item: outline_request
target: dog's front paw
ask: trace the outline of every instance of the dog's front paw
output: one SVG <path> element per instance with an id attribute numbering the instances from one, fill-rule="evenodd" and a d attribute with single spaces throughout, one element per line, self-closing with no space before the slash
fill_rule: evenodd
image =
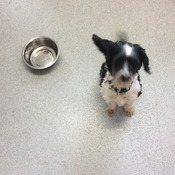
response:
<path id="1" fill-rule="evenodd" d="M 107 111 L 108 115 L 111 116 L 115 113 L 115 109 L 108 108 Z"/>
<path id="2" fill-rule="evenodd" d="M 135 111 L 133 107 L 131 106 L 127 107 L 129 106 L 125 107 L 124 106 L 124 110 L 126 114 L 128 117 L 132 117 L 133 116 Z"/>

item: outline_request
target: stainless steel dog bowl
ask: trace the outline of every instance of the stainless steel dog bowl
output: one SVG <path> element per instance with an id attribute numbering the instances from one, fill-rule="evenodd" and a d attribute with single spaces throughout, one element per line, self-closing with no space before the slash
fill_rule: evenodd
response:
<path id="1" fill-rule="evenodd" d="M 57 60 L 60 54 L 60 49 L 57 45 L 52 39 L 45 37 L 40 37 L 30 40 L 29 42 L 25 47 L 22 54 L 23 59 L 27 66 L 31 67 L 29 68 L 37 69 L 39 70 L 48 68 L 52 66 Z"/>

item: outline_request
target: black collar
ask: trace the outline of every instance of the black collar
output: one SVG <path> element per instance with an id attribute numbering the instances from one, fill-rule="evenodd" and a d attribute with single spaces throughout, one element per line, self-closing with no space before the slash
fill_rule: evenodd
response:
<path id="1" fill-rule="evenodd" d="M 131 86 L 130 84 L 129 88 L 122 88 L 120 89 L 116 87 L 114 87 L 112 80 L 109 80 L 108 82 L 110 86 L 110 89 L 113 89 L 117 94 L 120 93 L 118 94 L 127 93 L 129 91 L 133 83 L 132 81 Z"/>

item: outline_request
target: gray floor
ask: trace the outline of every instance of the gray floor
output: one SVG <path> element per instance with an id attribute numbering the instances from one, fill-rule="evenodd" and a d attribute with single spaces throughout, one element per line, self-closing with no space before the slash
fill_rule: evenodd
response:
<path id="1" fill-rule="evenodd" d="M 0 7 L 0 96 L 0 175 L 7 175 L 134 175 L 175 175 L 175 169 L 175 87 L 175 5 L 174 0 L 168 0 L 132 1 L 112 0 L 104 1 L 96 0 L 91 2 L 86 0 L 69 0 L 65 1 L 49 0 L 25 0 L 21 1 L 13 0 L 0 0 Z M 113 118 L 109 118 L 106 113 L 106 106 L 99 93 L 98 76 L 100 66 L 104 59 L 93 44 L 90 37 L 95 33 L 105 38 L 116 40 L 118 31 L 127 31 L 131 42 L 138 43 L 145 47 L 150 58 L 150 62 L 153 74 L 150 76 L 141 70 L 143 89 L 143 94 L 135 104 L 136 114 L 131 118 L 126 117 L 121 110 Z M 56 39 L 61 48 L 61 58 L 52 69 L 39 72 L 32 71 L 23 64 L 21 57 L 21 52 L 24 45 L 33 37 L 43 35 Z"/>

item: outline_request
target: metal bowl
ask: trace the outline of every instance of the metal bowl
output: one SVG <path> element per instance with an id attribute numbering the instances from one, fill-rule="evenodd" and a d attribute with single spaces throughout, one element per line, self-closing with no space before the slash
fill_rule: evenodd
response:
<path id="1" fill-rule="evenodd" d="M 52 39 L 45 37 L 40 37 L 30 40 L 29 42 L 25 47 L 22 54 L 23 59 L 27 66 L 31 67 L 29 68 L 37 69 L 39 70 L 48 68 L 52 66 L 57 60 L 60 54 L 60 49 L 57 45 Z"/>

